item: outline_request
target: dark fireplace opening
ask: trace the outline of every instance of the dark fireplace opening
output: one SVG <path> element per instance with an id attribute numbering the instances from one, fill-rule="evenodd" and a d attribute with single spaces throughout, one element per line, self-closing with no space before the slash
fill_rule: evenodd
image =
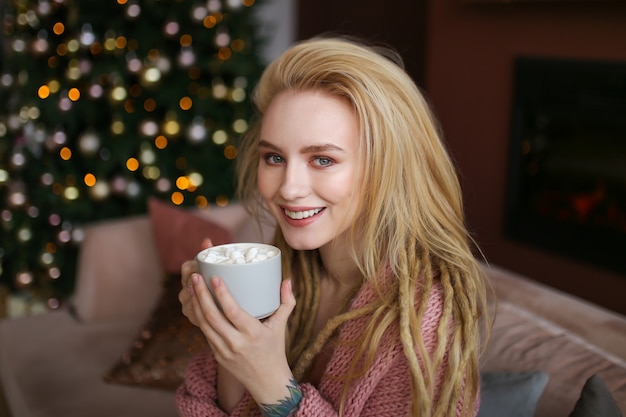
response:
<path id="1" fill-rule="evenodd" d="M 620 273 L 626 273 L 626 62 L 615 62 L 519 57 L 515 63 L 514 86 L 512 109 L 505 217 L 505 235 L 511 239 Z"/>

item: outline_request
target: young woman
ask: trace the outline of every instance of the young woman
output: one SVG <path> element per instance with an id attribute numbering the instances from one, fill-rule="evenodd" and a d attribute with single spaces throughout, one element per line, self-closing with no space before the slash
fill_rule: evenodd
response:
<path id="1" fill-rule="evenodd" d="M 429 107 L 394 53 L 345 39 L 317 38 L 294 45 L 264 71 L 253 99 L 261 117 L 242 142 L 238 166 L 240 198 L 256 217 L 268 212 L 277 220 L 275 243 L 282 251 L 284 281 L 281 290 L 281 305 L 274 315 L 262 322 L 241 311 L 217 276 L 210 281 L 223 310 L 219 311 L 193 261 L 183 264 L 181 300 L 184 314 L 201 328 L 212 349 L 200 355 L 190 364 L 185 381 L 176 394 L 181 416 L 269 416 L 474 416 L 478 409 L 479 376 L 478 361 L 486 310 L 486 285 L 464 223 L 461 192 L 455 170 L 444 147 Z"/>

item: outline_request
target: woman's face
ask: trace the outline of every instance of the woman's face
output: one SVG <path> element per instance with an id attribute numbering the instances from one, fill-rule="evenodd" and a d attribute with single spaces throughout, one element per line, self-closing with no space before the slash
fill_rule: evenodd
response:
<path id="1" fill-rule="evenodd" d="M 279 94 L 272 100 L 263 118 L 259 147 L 260 159 L 258 171 L 258 187 L 261 195 L 279 225 L 288 244 L 294 249 L 305 250 L 320 248 L 345 233 L 357 215 L 356 209 L 359 198 L 362 171 L 358 164 L 359 154 L 359 131 L 356 116 L 348 101 L 319 91 L 286 91 Z"/>

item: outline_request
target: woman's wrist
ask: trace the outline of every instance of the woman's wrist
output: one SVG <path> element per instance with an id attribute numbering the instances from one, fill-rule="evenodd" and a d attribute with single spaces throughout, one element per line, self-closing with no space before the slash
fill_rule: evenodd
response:
<path id="1" fill-rule="evenodd" d="M 284 386 L 288 389 L 288 395 L 274 403 L 260 403 L 259 406 L 263 416 L 266 417 L 287 417 L 293 415 L 298 408 L 303 395 L 301 390 L 294 377 L 292 376 L 288 385 Z"/>
<path id="2" fill-rule="evenodd" d="M 220 408 L 229 414 L 233 411 L 237 404 L 243 396 L 246 388 L 225 368 L 218 364 L 217 379 L 217 401 Z"/>

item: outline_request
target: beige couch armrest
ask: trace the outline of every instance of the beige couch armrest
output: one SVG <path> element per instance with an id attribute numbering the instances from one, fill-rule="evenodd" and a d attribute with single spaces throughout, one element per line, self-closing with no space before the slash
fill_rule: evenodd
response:
<path id="1" fill-rule="evenodd" d="M 72 302 L 75 313 L 79 320 L 87 322 L 122 319 L 131 317 L 135 320 L 147 318 L 158 299 L 164 274 L 156 252 L 149 220 L 146 216 L 104 221 L 90 225 L 85 229 L 85 238 L 82 244 L 78 259 L 76 288 Z"/>

